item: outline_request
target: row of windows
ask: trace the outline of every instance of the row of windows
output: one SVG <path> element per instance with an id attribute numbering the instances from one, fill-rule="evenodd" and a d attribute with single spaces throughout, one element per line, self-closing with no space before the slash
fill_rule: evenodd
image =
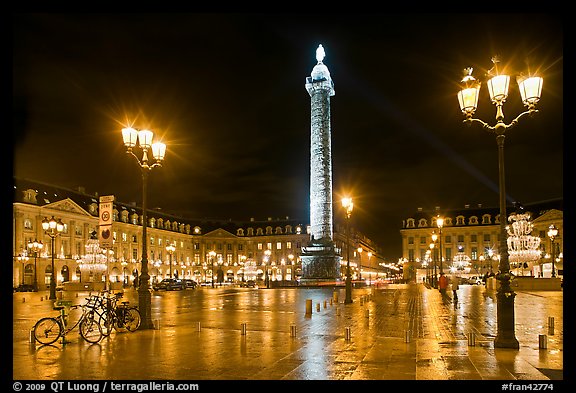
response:
<path id="1" fill-rule="evenodd" d="M 482 217 L 482 225 L 488 225 L 492 224 L 492 216 L 489 214 L 484 214 Z M 479 225 L 478 216 L 470 216 L 468 219 L 468 225 Z M 425 227 L 429 227 L 427 218 L 422 218 L 418 220 L 418 227 L 421 228 Z M 456 217 L 456 225 L 465 225 L 465 216 L 461 215 Z M 415 218 L 408 218 L 406 228 L 415 228 Z M 449 226 L 453 225 L 453 221 L 451 217 L 444 217 L 444 225 Z M 437 227 L 437 222 L 436 224 L 437 217 L 433 217 L 431 220 L 431 227 Z M 494 224 L 499 224 L 499 214 L 495 218 Z"/>
<path id="2" fill-rule="evenodd" d="M 432 239 L 424 236 L 420 237 L 420 244 L 427 244 L 428 242 L 432 242 Z M 443 243 L 447 243 L 448 244 L 452 243 L 452 235 L 447 235 L 442 238 Z M 483 237 L 483 242 L 490 242 L 492 238 L 490 234 L 483 234 L 482 239 Z M 470 243 L 474 243 L 478 242 L 478 237 L 475 233 L 470 236 Z M 465 240 L 464 235 L 457 235 L 456 237 L 458 243 L 463 243 Z M 414 244 L 415 237 L 408 237 L 408 244 Z M 499 236 L 496 237 L 499 238 Z"/>

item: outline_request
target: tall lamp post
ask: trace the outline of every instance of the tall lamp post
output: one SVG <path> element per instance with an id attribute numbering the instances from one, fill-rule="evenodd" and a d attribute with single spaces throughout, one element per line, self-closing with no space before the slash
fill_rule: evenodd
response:
<path id="1" fill-rule="evenodd" d="M 211 261 L 211 285 L 213 289 L 214 287 L 214 273 L 213 269 L 214 265 L 214 259 L 216 255 L 216 252 L 212 250 L 208 253 Z"/>
<path id="2" fill-rule="evenodd" d="M 437 226 L 439 230 L 439 236 L 438 234 L 439 244 L 439 249 L 440 269 L 440 274 L 444 273 L 443 272 L 443 265 L 442 244 L 442 230 L 444 223 L 444 219 L 438 216 L 437 219 Z"/>
<path id="3" fill-rule="evenodd" d="M 494 65 L 488 72 L 489 79 L 487 84 L 491 101 L 496 107 L 496 125 L 492 126 L 474 116 L 478 103 L 478 99 L 481 83 L 472 76 L 473 68 L 469 67 L 464 70 L 464 76 L 462 80 L 462 88 L 458 94 L 458 98 L 461 110 L 465 117 L 465 124 L 479 123 L 482 127 L 495 134 L 498 148 L 500 228 L 499 253 L 500 257 L 499 266 L 500 273 L 495 277 L 501 282 L 497 294 L 497 319 L 498 331 L 494 343 L 495 347 L 519 349 L 519 343 L 515 336 L 514 299 L 516 295 L 512 289 L 510 283 L 511 278 L 507 240 L 506 221 L 507 223 L 504 160 L 504 150 L 505 132 L 510 128 L 518 124 L 520 118 L 537 112 L 536 107 L 541 94 L 543 79 L 537 76 L 518 75 L 517 81 L 522 101 L 528 109 L 519 115 L 508 124 L 504 123 L 503 105 L 508 97 L 508 92 L 510 76 L 500 72 L 498 68 L 499 59 L 493 56 L 492 61 Z"/>
<path id="4" fill-rule="evenodd" d="M 142 130 L 138 131 L 130 127 L 122 129 L 123 142 L 127 149 L 127 153 L 133 156 L 136 160 L 141 170 L 142 176 L 142 253 L 141 272 L 139 280 L 138 296 L 139 300 L 139 310 L 143 319 L 139 329 L 153 329 L 153 325 L 151 317 L 151 294 L 149 286 L 149 282 L 150 278 L 148 270 L 147 241 L 147 182 L 149 171 L 156 167 L 160 167 L 164 158 L 166 150 L 166 145 L 159 142 L 152 144 L 153 133 L 149 130 Z M 134 154 L 133 149 L 138 143 L 142 151 L 142 159 L 140 159 Z M 148 152 L 151 149 L 155 162 L 149 165 Z"/>
<path id="5" fill-rule="evenodd" d="M 363 248 L 362 247 L 358 247 L 357 250 L 359 257 L 358 256 L 359 274 L 359 280 L 362 280 L 362 274 L 361 276 L 362 268 L 362 262 L 361 255 L 362 257 Z"/>
<path id="6" fill-rule="evenodd" d="M 430 275 L 429 284 L 433 286 L 434 286 L 435 280 L 435 276 L 436 272 L 435 269 L 435 265 L 434 250 L 435 244 L 430 242 L 429 246 L 430 256 L 430 260 L 431 262 L 434 266 L 430 265 L 429 272 L 430 270 Z"/>
<path id="7" fill-rule="evenodd" d="M 24 285 L 25 283 L 25 271 L 24 273 L 26 263 L 29 259 L 27 255 L 25 250 L 22 256 L 22 254 L 19 254 L 16 258 L 18 261 L 22 263 L 22 279 L 21 284 Z"/>
<path id="8" fill-rule="evenodd" d="M 271 252 L 272 251 L 268 249 L 264 251 L 265 257 L 264 256 L 265 274 L 265 284 L 267 288 L 270 288 L 270 283 L 269 285 L 270 280 L 268 272 L 268 263 L 270 260 Z"/>
<path id="9" fill-rule="evenodd" d="M 552 272 L 551 275 L 552 277 L 556 277 L 555 264 L 555 254 L 554 243 L 555 239 L 558 234 L 558 230 L 553 223 L 549 227 L 547 234 L 550 239 L 551 244 L 550 248 L 551 248 Z"/>
<path id="10" fill-rule="evenodd" d="M 342 205 L 346 210 L 346 238 L 347 260 L 346 276 L 345 287 L 345 304 L 352 304 L 352 293 L 351 272 L 350 268 L 349 237 L 349 223 L 352 211 L 353 211 L 353 205 L 352 198 L 347 197 L 342 199 Z"/>
<path id="11" fill-rule="evenodd" d="M 49 221 L 46 217 L 42 222 L 42 227 L 46 234 L 50 236 L 51 240 L 51 270 L 52 268 L 50 283 L 50 291 L 49 300 L 56 300 L 56 286 L 55 265 L 54 261 L 55 255 L 55 239 L 64 229 L 64 225 L 60 219 L 56 220 L 53 215 Z"/>
<path id="12" fill-rule="evenodd" d="M 168 244 L 170 245 L 166 246 L 166 250 L 169 254 L 169 262 L 170 266 L 169 270 L 170 278 L 172 278 L 172 256 L 175 250 L 175 246 L 172 244 Z"/>
<path id="13" fill-rule="evenodd" d="M 438 239 L 438 235 L 433 231 L 431 236 L 433 243 L 430 244 L 430 248 L 432 249 L 433 255 L 434 270 L 433 275 L 434 273 L 433 282 L 433 287 L 437 289 L 437 280 L 438 282 L 437 273 L 437 261 L 436 254 L 437 254 L 434 249 L 436 244 L 436 242 Z"/>
<path id="14" fill-rule="evenodd" d="M 36 238 L 34 241 L 29 241 L 27 245 L 28 249 L 32 252 L 34 253 L 34 274 L 33 287 L 35 292 L 39 291 L 38 290 L 37 273 L 37 257 L 39 252 L 43 249 L 43 245 L 42 241 L 38 241 Z"/>

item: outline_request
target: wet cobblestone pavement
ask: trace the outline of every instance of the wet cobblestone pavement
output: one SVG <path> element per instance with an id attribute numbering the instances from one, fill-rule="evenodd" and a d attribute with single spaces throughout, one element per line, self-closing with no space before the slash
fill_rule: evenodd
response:
<path id="1" fill-rule="evenodd" d="M 481 286 L 461 285 L 459 292 L 459 302 L 443 301 L 438 291 L 419 284 L 391 284 L 380 288 L 354 288 L 352 304 L 343 305 L 344 288 L 286 288 L 282 289 L 214 288 L 152 293 L 152 319 L 158 322 L 159 329 L 140 330 L 133 333 L 115 333 L 96 344 L 88 344 L 74 331 L 67 337 L 70 342 L 64 345 L 60 342 L 47 346 L 30 343 L 29 331 L 39 317 L 55 314 L 51 302 L 45 299 L 48 293 L 13 293 L 13 380 L 385 380 L 508 380 L 543 381 L 563 379 L 563 291 L 517 292 L 515 304 L 516 336 L 520 344 L 520 349 L 493 348 L 497 332 L 496 313 L 496 293 Z M 79 305 L 89 293 L 64 292 L 63 297 Z M 127 288 L 125 298 L 137 305 L 137 292 Z M 540 348 L 539 335 L 546 335 L 547 348 Z M 312 314 L 306 315 L 306 300 L 312 300 Z M 548 330 L 549 317 L 554 318 L 554 331 Z"/>

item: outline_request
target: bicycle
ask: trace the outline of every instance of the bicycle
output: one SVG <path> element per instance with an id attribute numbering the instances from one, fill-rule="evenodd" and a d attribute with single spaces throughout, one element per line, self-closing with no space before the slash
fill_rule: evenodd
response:
<path id="1" fill-rule="evenodd" d="M 106 291 L 102 291 L 97 295 L 91 295 L 88 299 L 87 307 L 92 308 L 98 321 L 101 326 L 102 330 L 104 336 L 109 336 L 113 328 L 119 332 L 129 331 L 132 332 L 136 331 L 141 325 L 141 316 L 139 311 L 136 306 L 131 306 L 128 301 L 124 301 L 118 306 L 119 299 L 123 297 L 123 293 L 119 293 L 113 294 Z"/>
<path id="2" fill-rule="evenodd" d="M 103 334 L 100 326 L 93 317 L 93 312 L 82 305 L 72 305 L 72 301 L 57 301 L 52 309 L 60 311 L 58 317 L 44 317 L 37 321 L 33 328 L 33 333 L 35 340 L 44 345 L 52 344 L 62 337 L 62 344 L 66 343 L 65 336 L 78 326 L 81 337 L 89 343 L 98 343 L 102 338 Z M 82 314 L 72 326 L 68 328 L 68 320 L 66 312 L 66 308 L 73 309 L 82 308 Z"/>

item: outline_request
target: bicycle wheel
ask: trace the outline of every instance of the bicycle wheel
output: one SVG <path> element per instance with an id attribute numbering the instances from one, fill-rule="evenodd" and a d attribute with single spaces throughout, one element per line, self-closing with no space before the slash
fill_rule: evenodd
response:
<path id="1" fill-rule="evenodd" d="M 100 341 L 103 336 L 100 324 L 95 319 L 91 318 L 84 318 L 80 323 L 79 330 L 80 328 L 80 335 L 88 342 L 92 343 L 96 343 Z"/>
<path id="2" fill-rule="evenodd" d="M 63 328 L 59 321 L 55 318 L 51 317 L 45 317 L 38 320 L 33 329 L 33 333 L 36 340 L 37 341 L 42 344 L 45 345 L 51 344 L 57 341 L 61 336 L 63 332 Z"/>
<path id="3" fill-rule="evenodd" d="M 124 325 L 128 331 L 133 332 L 137 330 L 140 327 L 141 323 L 141 315 L 138 309 L 136 308 L 131 308 L 126 310 L 124 314 Z"/>
<path id="4" fill-rule="evenodd" d="M 98 320 L 98 321 L 100 325 L 103 336 L 109 336 L 112 331 L 114 323 L 114 318 L 112 314 L 112 312 L 104 312 L 103 314 L 99 315 Z"/>

